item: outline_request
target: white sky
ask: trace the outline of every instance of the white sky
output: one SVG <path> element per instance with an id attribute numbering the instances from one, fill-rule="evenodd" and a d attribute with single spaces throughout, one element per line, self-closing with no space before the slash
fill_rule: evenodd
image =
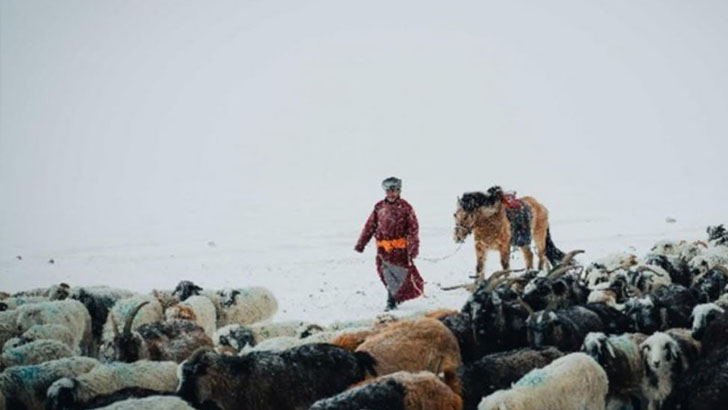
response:
<path id="1" fill-rule="evenodd" d="M 509 1 L 505 2 L 379 1 L 56 1 L 0 0 L 0 256 L 6 261 L 20 251 L 210 239 L 260 235 L 260 241 L 305 242 L 312 231 L 353 233 L 351 246 L 373 203 L 382 195 L 378 181 L 393 174 L 404 178 L 404 196 L 416 204 L 423 227 L 449 227 L 456 195 L 496 184 L 543 199 L 558 222 L 584 214 L 629 212 L 647 204 L 659 218 L 678 211 L 725 216 L 728 139 L 728 1 Z"/>

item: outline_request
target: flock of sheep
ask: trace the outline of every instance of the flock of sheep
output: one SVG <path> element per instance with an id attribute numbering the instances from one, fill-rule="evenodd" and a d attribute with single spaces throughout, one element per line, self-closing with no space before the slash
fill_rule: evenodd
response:
<path id="1" fill-rule="evenodd" d="M 722 226 L 709 227 L 707 242 L 661 241 L 642 259 L 630 254 L 613 255 L 585 266 L 578 264 L 572 251 L 551 271 L 498 272 L 479 284 L 460 311 L 441 310 L 397 318 L 388 314 L 358 322 L 337 322 L 325 327 L 314 323 L 270 321 L 278 306 L 273 293 L 263 288 L 208 290 L 182 280 L 174 290 L 155 290 L 146 295 L 105 287 L 74 287 L 64 284 L 13 294 L 0 293 L 0 409 L 81 409 L 363 410 L 670 409 L 717 409 L 728 397 L 728 232 Z"/>

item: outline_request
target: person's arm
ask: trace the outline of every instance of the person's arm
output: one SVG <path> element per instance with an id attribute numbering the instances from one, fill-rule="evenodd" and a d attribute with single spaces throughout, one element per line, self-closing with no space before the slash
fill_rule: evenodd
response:
<path id="1" fill-rule="evenodd" d="M 419 226 L 417 218 L 414 209 L 410 207 L 408 214 L 408 223 L 407 246 L 407 250 L 409 258 L 413 259 L 417 257 L 419 253 Z"/>
<path id="2" fill-rule="evenodd" d="M 365 247 L 370 240 L 374 233 L 376 229 L 377 225 L 377 217 L 376 206 L 367 220 L 358 240 L 354 248 L 355 251 L 359 252 L 363 252 Z"/>

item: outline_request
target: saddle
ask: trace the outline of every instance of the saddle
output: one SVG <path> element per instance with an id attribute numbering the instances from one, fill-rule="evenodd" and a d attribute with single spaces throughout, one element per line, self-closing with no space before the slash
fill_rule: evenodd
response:
<path id="1" fill-rule="evenodd" d="M 504 192 L 502 197 L 502 201 L 504 205 L 507 209 L 516 210 L 520 210 L 523 206 L 523 202 L 516 197 L 516 192 L 514 191 Z"/>

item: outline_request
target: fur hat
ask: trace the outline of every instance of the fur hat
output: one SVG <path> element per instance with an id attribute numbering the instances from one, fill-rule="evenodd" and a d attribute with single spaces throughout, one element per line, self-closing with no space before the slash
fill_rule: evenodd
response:
<path id="1" fill-rule="evenodd" d="M 388 190 L 401 190 L 402 182 L 401 180 L 395 177 L 391 177 L 384 179 L 382 182 L 382 187 L 385 191 Z"/>

